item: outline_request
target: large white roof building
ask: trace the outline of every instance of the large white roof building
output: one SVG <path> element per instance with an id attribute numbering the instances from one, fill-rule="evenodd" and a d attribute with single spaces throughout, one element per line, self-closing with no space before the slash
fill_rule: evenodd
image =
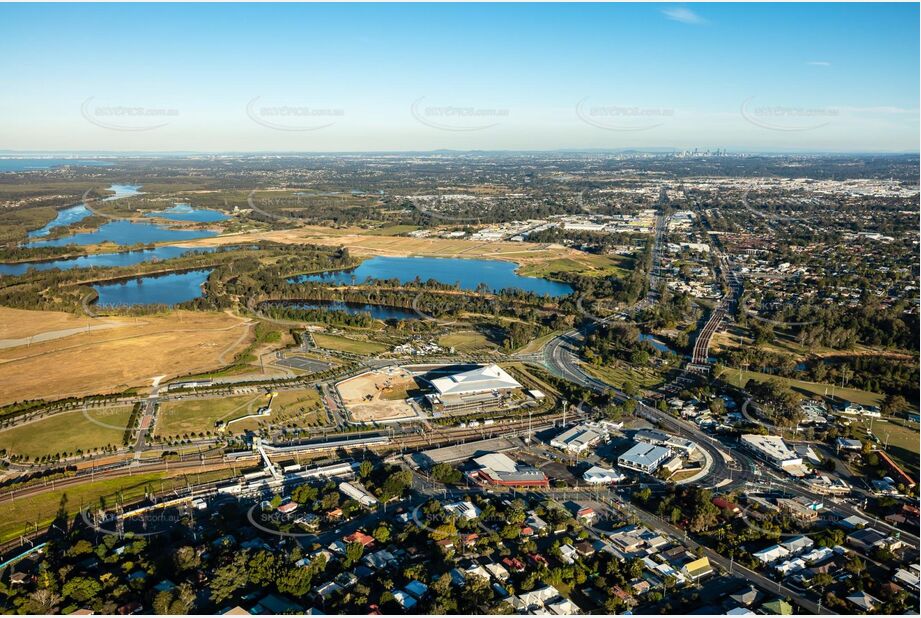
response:
<path id="1" fill-rule="evenodd" d="M 432 387 L 442 396 L 457 396 L 497 390 L 507 390 L 523 387 L 504 370 L 494 364 L 481 367 L 431 380 Z"/>

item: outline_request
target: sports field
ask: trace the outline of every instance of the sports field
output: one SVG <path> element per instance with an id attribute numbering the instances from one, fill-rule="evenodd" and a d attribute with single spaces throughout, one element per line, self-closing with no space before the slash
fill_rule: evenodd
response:
<path id="1" fill-rule="evenodd" d="M 148 387 L 153 377 L 163 375 L 170 377 L 200 372 L 228 364 L 253 336 L 247 321 L 225 313 L 174 311 L 167 314 L 131 318 L 125 317 L 89 321 L 65 313 L 15 310 L 0 307 L 0 324 L 4 325 L 5 340 L 16 340 L 19 344 L 0 348 L 0 404 L 29 399 L 55 399 L 68 396 L 122 391 L 131 387 Z M 92 327 L 112 323 L 115 327 L 86 331 L 87 322 Z M 52 338 L 38 342 L 43 334 L 55 334 Z M 19 341 L 30 336 L 35 340 L 31 343 Z"/>
<path id="2" fill-rule="evenodd" d="M 361 341 L 336 335 L 318 334 L 312 335 L 317 347 L 333 350 L 362 355 L 377 354 L 386 351 L 389 347 L 382 344 L 368 341 Z"/>
<path id="3" fill-rule="evenodd" d="M 31 458 L 65 453 L 74 454 L 79 450 L 85 453 L 109 445 L 119 447 L 132 409 L 131 405 L 118 407 L 61 413 L 12 428 L 0 431 L 0 449 L 5 449 L 8 453 L 21 455 Z"/>
<path id="4" fill-rule="evenodd" d="M 444 348 L 453 348 L 458 352 L 464 353 L 489 351 L 494 350 L 498 347 L 495 343 L 490 342 L 483 334 L 475 331 L 461 331 L 441 336 L 438 340 L 438 345 Z"/>

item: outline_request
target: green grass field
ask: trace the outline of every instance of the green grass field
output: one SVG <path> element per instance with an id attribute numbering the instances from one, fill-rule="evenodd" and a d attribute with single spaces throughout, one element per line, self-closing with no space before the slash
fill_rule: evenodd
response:
<path id="1" fill-rule="evenodd" d="M 662 383 L 663 379 L 661 375 L 649 368 L 635 368 L 623 363 L 602 367 L 597 367 L 587 363 L 582 365 L 594 376 L 616 388 L 622 388 L 625 383 L 629 381 L 639 388 L 650 388 L 658 384 Z"/>
<path id="2" fill-rule="evenodd" d="M 45 530 L 54 519 L 61 505 L 62 496 L 67 497 L 66 508 L 71 516 L 77 515 L 81 508 L 98 505 L 100 497 L 104 497 L 109 504 L 113 503 L 117 493 L 125 502 L 143 497 L 148 488 L 157 491 L 187 486 L 187 477 L 183 475 L 167 477 L 165 472 L 155 472 L 86 483 L 72 488 L 47 492 L 34 496 L 18 498 L 0 503 L 0 543 L 16 538 L 21 534 L 32 531 L 36 526 L 39 531 Z M 188 483 L 194 484 L 231 477 L 232 470 L 227 469 L 188 475 Z"/>
<path id="3" fill-rule="evenodd" d="M 835 387 L 829 384 L 809 382 L 776 376 L 758 372 L 744 370 L 740 373 L 738 369 L 726 369 L 720 378 L 736 387 L 742 387 L 750 381 L 763 382 L 773 379 L 779 380 L 793 390 L 798 392 L 807 397 L 824 396 L 827 392 L 829 396 L 834 392 L 835 397 L 864 405 L 880 406 L 885 396 L 880 394 L 858 389 Z"/>
<path id="4" fill-rule="evenodd" d="M 162 436 L 174 436 L 214 430 L 217 421 L 230 419 L 256 412 L 259 407 L 267 403 L 268 395 L 263 393 L 256 395 L 248 395 L 218 399 L 199 399 L 167 402 L 161 405 L 159 409 L 154 434 Z M 236 430 L 239 424 L 235 424 L 231 427 Z"/>
<path id="5" fill-rule="evenodd" d="M 889 455 L 900 464 L 905 467 L 917 477 L 919 469 L 919 454 L 921 454 L 921 431 L 917 425 L 902 419 L 872 419 L 872 424 L 870 418 L 861 418 L 854 421 L 873 432 Z"/>
<path id="6" fill-rule="evenodd" d="M 389 347 L 382 344 L 366 341 L 360 341 L 335 335 L 318 334 L 314 334 L 313 337 L 317 346 L 322 348 L 362 355 L 366 355 L 377 354 L 386 351 Z"/>
<path id="7" fill-rule="evenodd" d="M 63 413 L 0 432 L 0 449 L 4 449 L 8 452 L 32 458 L 48 455 L 74 453 L 78 450 L 85 452 L 108 445 L 121 446 L 123 434 L 132 410 L 130 406 L 86 411 L 86 415 L 81 411 Z"/>
<path id="8" fill-rule="evenodd" d="M 173 401 L 161 405 L 156 423 L 155 434 L 161 436 L 176 436 L 216 430 L 216 422 L 221 421 L 228 421 L 245 415 L 254 413 L 268 402 L 268 393 L 214 399 L 208 399 Z M 252 418 L 234 423 L 227 428 L 227 432 L 234 434 L 247 430 L 256 429 L 260 423 L 277 423 L 290 420 L 295 421 L 300 425 L 317 426 L 325 424 L 326 418 L 319 405 L 319 394 L 313 389 L 278 392 L 272 403 L 272 411 L 269 416 Z"/>
<path id="9" fill-rule="evenodd" d="M 597 276 L 610 275 L 625 276 L 628 269 L 632 269 L 632 262 L 628 257 L 585 254 L 577 258 L 565 257 L 527 265 L 518 270 L 519 275 L 533 277 L 550 277 L 553 273 L 576 272 L 588 276 Z"/>
<path id="10" fill-rule="evenodd" d="M 464 353 L 494 350 L 497 348 L 496 344 L 492 343 L 481 333 L 474 331 L 459 331 L 461 332 L 451 333 L 441 336 L 438 340 L 438 345 L 444 348 L 449 348 L 453 347 L 456 351 Z"/>

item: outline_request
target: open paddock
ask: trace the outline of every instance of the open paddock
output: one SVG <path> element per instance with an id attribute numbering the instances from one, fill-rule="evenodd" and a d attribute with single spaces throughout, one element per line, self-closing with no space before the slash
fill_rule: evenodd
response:
<path id="1" fill-rule="evenodd" d="M 16 310 L 0 308 L 0 324 L 6 324 L 7 315 L 13 316 L 12 327 L 7 325 L 5 332 L 12 339 L 32 336 L 35 342 L 0 349 L 0 404 L 30 399 L 52 399 L 98 393 L 119 392 L 132 387 L 149 387 L 154 376 L 164 375 L 168 378 L 214 369 L 229 363 L 252 336 L 247 321 L 226 313 L 175 311 L 138 318 L 124 317 L 88 321 L 90 325 L 115 324 L 119 327 L 85 331 L 87 320 L 64 314 L 51 312 L 29 311 L 26 317 Z M 41 333 L 60 331 L 71 324 L 84 326 L 59 337 L 38 342 Z"/>

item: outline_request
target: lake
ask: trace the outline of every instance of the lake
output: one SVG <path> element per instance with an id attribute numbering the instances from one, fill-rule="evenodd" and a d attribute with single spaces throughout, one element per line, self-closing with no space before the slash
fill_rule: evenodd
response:
<path id="1" fill-rule="evenodd" d="M 306 302 L 295 302 L 277 303 L 284 306 L 298 309 L 315 310 L 340 311 L 353 315 L 360 313 L 368 313 L 373 318 L 383 320 L 399 320 L 420 319 L 421 316 L 411 309 L 406 309 L 388 306 L 336 301 L 308 301 Z"/>
<path id="2" fill-rule="evenodd" d="M 212 252 L 214 248 L 199 248 L 193 249 L 171 246 L 162 246 L 157 248 L 138 251 L 103 253 L 72 258 L 23 263 L 0 263 L 0 275 L 7 275 L 18 276 L 26 273 L 30 268 L 40 271 L 56 269 L 67 270 L 78 268 L 105 267 L 118 267 L 129 266 L 145 262 L 167 260 L 194 252 Z"/>
<path id="3" fill-rule="evenodd" d="M 516 273 L 516 264 L 505 261 L 450 258 L 408 257 L 386 257 L 378 256 L 364 261 L 356 269 L 298 276 L 289 281 L 293 282 L 316 281 L 335 284 L 363 283 L 367 279 L 398 279 L 403 283 L 414 281 L 417 277 L 423 281 L 434 279 L 444 284 L 452 285 L 458 282 L 463 290 L 475 290 L 481 282 L 494 292 L 504 289 L 514 288 L 542 295 L 557 297 L 572 293 L 572 288 L 567 284 L 534 277 L 524 277 Z"/>
<path id="4" fill-rule="evenodd" d="M 142 277 L 115 283 L 99 284 L 93 286 L 99 296 L 96 304 L 101 307 L 110 306 L 123 306 L 153 304 L 173 305 L 195 299 L 202 296 L 202 286 L 213 269 L 203 269 L 179 273 Z"/>
<path id="5" fill-rule="evenodd" d="M 217 210 L 203 209 L 198 209 L 192 208 L 190 204 L 181 203 L 165 210 L 146 213 L 144 217 L 153 217 L 180 221 L 203 222 L 216 222 L 226 220 L 229 216 Z"/>
<path id="6" fill-rule="evenodd" d="M 77 205 L 58 210 L 56 218 L 40 229 L 29 232 L 28 237 L 33 238 L 47 236 L 52 229 L 76 223 L 86 218 L 92 214 L 90 210 L 83 203 Z M 140 187 L 139 185 L 128 185 L 114 184 L 109 187 L 109 191 L 114 191 L 114 195 L 107 197 L 102 201 L 108 201 L 138 195 Z"/>
<path id="7" fill-rule="evenodd" d="M 115 220 L 104 224 L 94 231 L 50 240 L 30 242 L 31 246 L 65 246 L 70 244 L 81 245 L 86 245 L 110 242 L 120 245 L 127 246 L 139 243 L 178 242 L 216 236 L 218 232 L 206 230 L 178 230 L 147 223 L 136 223 L 126 220 Z"/>
<path id="8" fill-rule="evenodd" d="M 0 172 L 17 172 L 47 169 L 68 165 L 73 166 L 103 166 L 110 165 L 109 162 L 93 160 L 63 159 L 59 158 L 0 158 Z"/>

